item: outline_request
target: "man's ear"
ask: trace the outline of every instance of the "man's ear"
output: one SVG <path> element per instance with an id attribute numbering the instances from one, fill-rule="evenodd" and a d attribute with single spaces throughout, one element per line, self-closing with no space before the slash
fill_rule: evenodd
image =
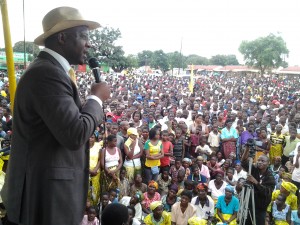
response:
<path id="1" fill-rule="evenodd" d="M 64 45 L 66 43 L 67 35 L 67 34 L 63 32 L 59 32 L 61 33 L 58 33 L 57 38 L 59 44 Z"/>

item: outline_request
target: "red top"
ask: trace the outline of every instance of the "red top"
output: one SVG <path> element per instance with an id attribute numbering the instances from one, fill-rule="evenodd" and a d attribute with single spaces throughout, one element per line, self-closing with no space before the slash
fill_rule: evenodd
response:
<path id="1" fill-rule="evenodd" d="M 164 154 L 169 153 L 170 153 L 170 148 L 172 145 L 173 144 L 169 141 L 165 141 L 167 142 L 162 142 L 162 145 Z M 170 166 L 170 157 L 168 156 L 164 156 L 164 157 L 160 159 L 161 165 L 159 166 L 163 167 L 166 166 Z"/>

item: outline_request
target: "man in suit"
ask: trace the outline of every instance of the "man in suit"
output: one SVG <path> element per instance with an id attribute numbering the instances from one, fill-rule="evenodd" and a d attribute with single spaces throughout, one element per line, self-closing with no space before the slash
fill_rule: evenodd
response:
<path id="1" fill-rule="evenodd" d="M 83 64 L 86 59 L 86 55 L 90 45 L 88 31 L 99 27 L 98 23 L 84 20 L 78 10 L 70 7 L 61 7 L 52 10 L 44 16 L 43 23 L 44 33 L 35 39 L 36 44 L 45 46 L 36 59 L 29 67 L 20 80 L 17 88 L 13 116 L 14 121 L 11 154 L 5 184 L 1 193 L 7 212 L 8 220 L 15 224 L 30 225 L 78 225 L 82 219 L 87 199 L 89 172 L 89 148 L 88 141 L 98 125 L 103 121 L 102 101 L 108 100 L 111 91 L 106 83 L 92 84 L 91 89 L 91 94 L 84 105 L 81 104 L 76 85 L 72 78 L 74 74 L 70 73 L 71 65 Z"/>

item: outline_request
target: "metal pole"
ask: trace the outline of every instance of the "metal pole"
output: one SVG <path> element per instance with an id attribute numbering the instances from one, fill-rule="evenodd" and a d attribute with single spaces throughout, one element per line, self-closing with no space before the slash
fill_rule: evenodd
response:
<path id="1" fill-rule="evenodd" d="M 13 56 L 13 52 L 11 40 L 10 29 L 8 15 L 7 4 L 6 0 L 0 0 L 2 17 L 5 43 L 5 47 L 7 66 L 9 82 L 10 102 L 11 111 L 13 114 L 14 96 L 15 98 L 16 83 L 15 72 Z"/>

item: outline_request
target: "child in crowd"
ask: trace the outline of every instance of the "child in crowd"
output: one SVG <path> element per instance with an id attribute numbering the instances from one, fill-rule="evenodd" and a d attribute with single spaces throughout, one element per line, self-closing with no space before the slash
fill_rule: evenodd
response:
<path id="1" fill-rule="evenodd" d="M 119 174 L 120 180 L 119 187 L 118 187 L 120 191 L 119 196 L 119 200 L 124 196 L 129 196 L 130 190 L 130 186 L 129 181 L 126 177 L 126 168 L 124 167 L 123 166 L 120 170 L 120 176 Z"/>
<path id="2" fill-rule="evenodd" d="M 177 175 L 180 170 L 185 171 L 185 170 L 181 163 L 181 158 L 176 158 L 175 161 L 175 165 L 172 165 L 170 169 L 169 174 L 170 174 L 172 179 L 177 177 Z"/>
<path id="3" fill-rule="evenodd" d="M 147 189 L 147 185 L 143 183 L 142 182 L 142 176 L 140 174 L 136 174 L 134 178 L 134 184 L 131 186 L 130 191 L 130 195 L 132 195 L 136 193 L 138 191 L 143 193 L 146 192 Z"/>
<path id="4" fill-rule="evenodd" d="M 212 152 L 212 151 L 208 145 L 206 143 L 206 138 L 207 137 L 203 136 L 200 138 L 200 142 L 199 146 L 196 147 L 196 153 L 198 153 L 198 155 L 203 157 L 204 162 L 206 162 L 209 155 L 210 156 Z"/>
<path id="5" fill-rule="evenodd" d="M 170 157 L 174 156 L 173 155 L 173 146 L 171 142 L 169 140 L 168 131 L 165 130 L 161 132 L 162 145 L 164 154 L 164 157 L 160 159 L 161 163 L 160 167 L 162 168 L 171 166 L 170 165 Z"/>
<path id="6" fill-rule="evenodd" d="M 209 133 L 208 140 L 209 145 L 212 151 L 212 152 L 216 154 L 219 149 L 220 143 L 220 133 L 218 132 L 218 128 L 217 124 L 214 124 L 213 127 L 212 131 Z"/>
<path id="7" fill-rule="evenodd" d="M 93 207 L 89 207 L 87 211 L 87 215 L 84 215 L 83 219 L 80 225 L 99 225 L 99 219 L 96 217 L 97 213 L 95 208 Z"/>
<path id="8" fill-rule="evenodd" d="M 105 192 L 103 194 L 102 192 L 101 199 L 100 197 L 101 201 L 98 206 L 99 218 L 101 218 L 101 215 L 105 207 L 109 204 L 111 204 L 109 193 Z"/>
<path id="9" fill-rule="evenodd" d="M 227 169 L 225 180 L 227 183 L 234 187 L 236 186 L 237 181 L 233 175 L 234 175 L 234 169 L 231 167 Z"/>
<path id="10" fill-rule="evenodd" d="M 191 173 L 190 168 L 189 168 L 192 163 L 192 162 L 189 158 L 185 158 L 182 160 L 182 164 L 185 170 L 185 179 L 187 179 L 187 178 L 190 174 Z"/>
<path id="11" fill-rule="evenodd" d="M 109 195 L 111 203 L 118 203 L 118 198 L 120 190 L 118 189 L 114 190 L 116 189 L 112 189 L 111 191 L 110 189 Z"/>
<path id="12" fill-rule="evenodd" d="M 201 131 L 202 131 L 202 127 L 200 126 L 199 125 L 196 129 L 196 133 L 194 135 L 194 133 L 190 135 L 191 143 L 190 152 L 190 156 L 196 158 L 197 156 L 197 155 L 195 151 L 197 146 L 199 145 L 201 136 L 202 136 Z"/>
<path id="13" fill-rule="evenodd" d="M 171 179 L 172 180 L 170 176 L 169 175 L 168 167 L 165 167 L 161 169 L 161 173 L 158 176 L 158 181 L 157 179 L 158 187 L 158 191 L 160 194 L 162 196 L 168 193 L 168 187 L 171 183 Z"/>
<path id="14" fill-rule="evenodd" d="M 185 153 L 184 141 L 182 137 L 182 132 L 181 128 L 176 128 L 175 133 L 175 138 L 173 144 L 172 142 L 173 146 L 173 155 L 175 158 L 179 158 L 182 159 L 184 157 Z"/>
<path id="15" fill-rule="evenodd" d="M 211 179 L 214 179 L 216 174 L 217 174 L 217 172 L 220 168 L 219 163 L 218 165 L 216 156 L 212 156 L 208 162 L 207 161 L 207 166 L 209 170 L 211 177 Z"/>

